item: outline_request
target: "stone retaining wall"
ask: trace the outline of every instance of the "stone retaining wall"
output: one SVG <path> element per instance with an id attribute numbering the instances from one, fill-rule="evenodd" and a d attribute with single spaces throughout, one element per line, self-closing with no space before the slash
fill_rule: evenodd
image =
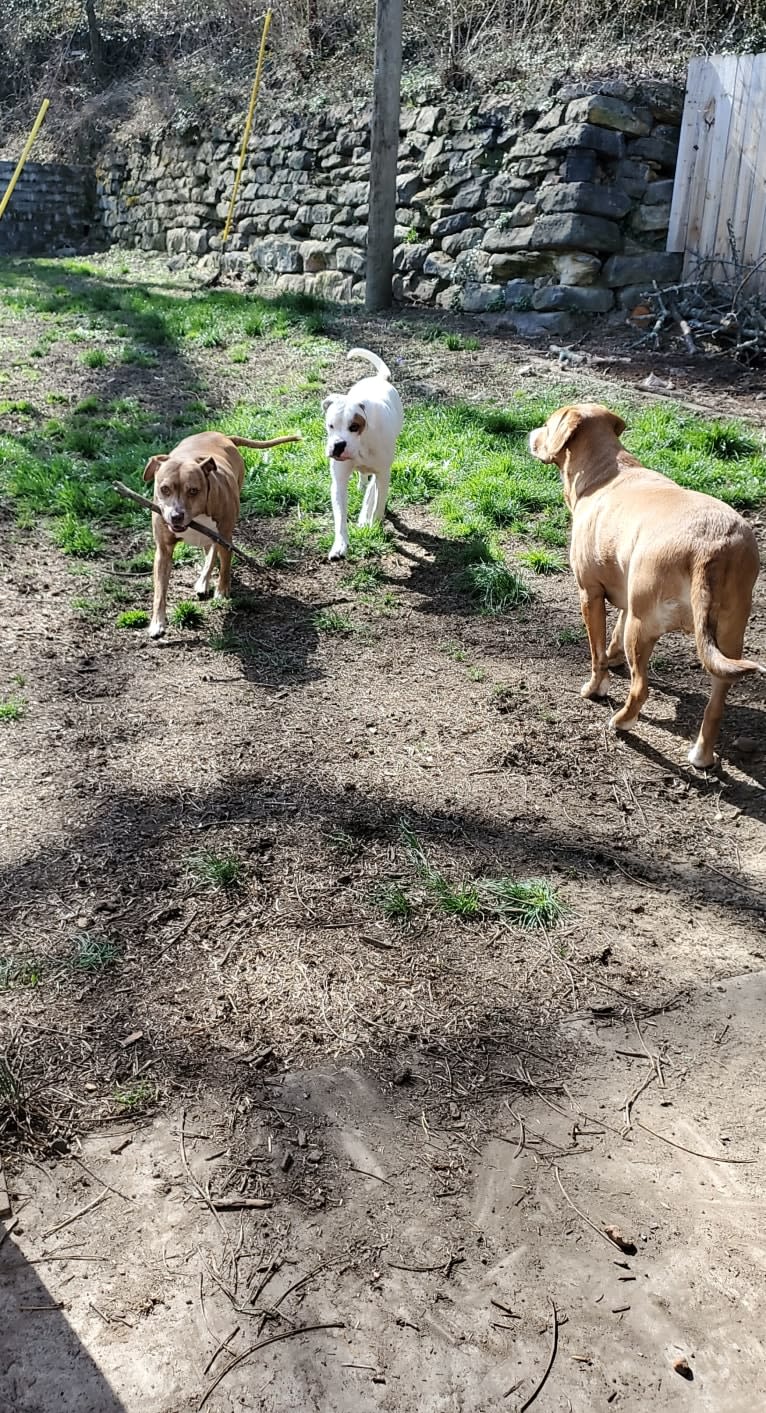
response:
<path id="1" fill-rule="evenodd" d="M 402 110 L 396 221 L 395 292 L 400 300 L 499 316 L 518 332 L 567 331 L 578 316 L 630 307 L 653 279 L 673 279 L 679 273 L 680 257 L 664 253 L 684 92 L 668 83 L 570 85 L 524 109 L 432 106 Z M 369 114 L 346 110 L 309 118 L 290 112 L 254 131 L 230 239 L 223 254 L 220 239 L 237 162 L 239 131 L 221 128 L 206 134 L 160 134 L 105 154 L 99 174 L 99 203 L 109 239 L 208 265 L 255 273 L 282 289 L 345 301 L 363 296 L 369 165 Z"/>
<path id="2" fill-rule="evenodd" d="M 0 223 L 0 255 L 60 252 L 62 245 L 76 247 L 100 234 L 100 224 L 96 217 L 96 187 L 93 169 L 80 166 L 27 162 Z M 0 197 L 4 192 L 16 166 L 14 162 L 0 160 Z"/>

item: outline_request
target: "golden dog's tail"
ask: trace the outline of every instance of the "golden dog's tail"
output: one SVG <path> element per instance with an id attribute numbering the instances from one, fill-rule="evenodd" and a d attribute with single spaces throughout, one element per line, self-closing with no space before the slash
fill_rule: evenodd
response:
<path id="1" fill-rule="evenodd" d="M 697 650 L 701 662 L 706 671 L 717 678 L 732 682 L 750 673 L 766 674 L 766 666 L 754 660 L 729 658 L 720 650 L 716 641 L 712 618 L 713 596 L 710 565 L 699 565 L 693 570 L 691 584 L 691 604 Z"/>
<path id="2" fill-rule="evenodd" d="M 302 435 L 298 433 L 288 435 L 267 440 L 256 440 L 232 436 L 228 438 L 236 447 L 245 447 L 257 449 L 265 449 L 288 443 L 293 443 L 302 441 Z"/>

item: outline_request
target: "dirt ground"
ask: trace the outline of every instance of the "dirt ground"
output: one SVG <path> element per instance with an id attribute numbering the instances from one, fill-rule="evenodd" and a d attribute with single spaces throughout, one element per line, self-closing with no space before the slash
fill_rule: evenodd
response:
<path id="1" fill-rule="evenodd" d="M 11 1216 L 0 1229 L 0 1406 L 18 1413 L 230 1413 L 234 1410 L 441 1413 L 511 1410 L 749 1413 L 766 1379 L 762 1302 L 766 1248 L 763 1181 L 766 906 L 766 753 L 763 689 L 746 683 L 730 695 L 717 770 L 700 776 L 685 761 L 705 700 L 705 679 L 686 641 L 664 639 L 640 730 L 618 741 L 606 731 L 607 709 L 578 697 L 587 662 L 570 574 L 540 582 L 537 602 L 501 620 L 477 616 L 448 575 L 445 532 L 425 510 L 394 514 L 395 545 L 383 562 L 393 607 L 365 606 L 313 551 L 260 576 L 238 571 L 250 602 L 236 616 L 238 650 L 213 651 L 206 631 L 172 630 L 161 644 L 76 616 L 72 568 L 36 532 L 8 526 L 2 557 L 3 686 L 23 674 L 28 711 L 0 736 L 4 805 L 0 825 L 0 910 L 8 949 L 45 958 L 45 984 L 0 992 L 0 1018 L 36 1136 L 4 1154 Z M 338 322 L 338 378 L 351 339 L 389 357 L 404 397 L 498 396 L 523 381 L 544 387 L 563 379 L 555 358 L 483 332 L 477 354 L 408 339 L 406 318 L 372 326 L 350 316 Z M 547 877 L 568 905 L 562 926 L 542 935 L 450 917 L 422 900 L 408 925 L 382 915 L 375 891 L 392 880 L 416 887 L 400 835 L 403 819 L 448 877 Z M 652 359 L 566 371 L 572 391 L 607 402 L 654 370 L 690 403 L 765 419 L 757 378 Z M 245 376 L 207 354 L 204 366 L 115 370 L 113 395 L 171 404 L 207 385 L 222 407 L 236 402 Z M 245 866 L 240 890 L 209 892 L 190 879 L 190 861 L 202 848 L 233 851 Z M 117 966 L 74 977 L 63 961 L 83 933 L 111 938 L 121 953 Z M 761 580 L 747 642 L 752 655 L 766 658 L 766 580 Z M 358 630 L 346 636 L 319 632 L 314 613 L 331 605 L 351 614 Z M 244 538 L 255 547 L 278 537 L 280 525 L 249 522 Z M 88 369 L 61 367 L 63 385 L 88 393 Z M 191 597 L 192 565 L 174 571 L 173 597 Z M 286 369 L 264 365 L 257 376 L 276 385 Z"/>

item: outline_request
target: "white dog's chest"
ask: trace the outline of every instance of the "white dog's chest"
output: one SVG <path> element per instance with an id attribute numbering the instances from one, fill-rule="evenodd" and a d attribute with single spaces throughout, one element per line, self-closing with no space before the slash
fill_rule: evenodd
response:
<path id="1" fill-rule="evenodd" d="M 195 530 L 187 529 L 179 538 L 189 545 L 206 549 L 210 548 L 212 541 L 208 538 Z M 197 524 L 208 526 L 213 530 L 217 532 L 218 528 L 217 522 L 208 515 L 199 515 L 194 517 Z"/>

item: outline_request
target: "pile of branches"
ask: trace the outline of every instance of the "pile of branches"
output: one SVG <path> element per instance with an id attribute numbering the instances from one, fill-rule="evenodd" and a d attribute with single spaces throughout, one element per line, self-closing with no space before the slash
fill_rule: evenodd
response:
<path id="1" fill-rule="evenodd" d="M 766 293 L 759 293 L 751 283 L 754 275 L 766 265 L 765 257 L 746 272 L 738 271 L 724 282 L 714 282 L 701 276 L 695 280 L 654 289 L 646 294 L 644 320 L 648 330 L 639 341 L 660 349 L 662 334 L 679 333 L 689 354 L 720 352 L 749 367 L 766 363 Z"/>

